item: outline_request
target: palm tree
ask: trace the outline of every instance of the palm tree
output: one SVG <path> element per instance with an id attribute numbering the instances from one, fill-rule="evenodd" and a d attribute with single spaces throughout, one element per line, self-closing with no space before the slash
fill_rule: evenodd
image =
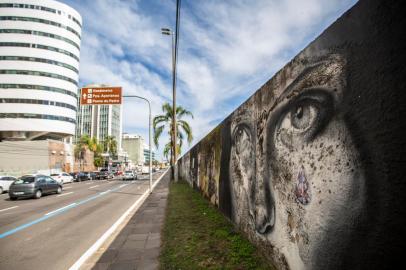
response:
<path id="1" fill-rule="evenodd" d="M 104 151 L 108 153 L 112 156 L 116 156 L 117 154 L 117 142 L 114 136 L 106 136 L 104 141 L 103 143 L 104 147 Z"/>
<path id="2" fill-rule="evenodd" d="M 183 141 L 186 135 L 189 145 L 193 139 L 192 130 L 190 126 L 186 121 L 181 119 L 185 116 L 191 116 L 193 119 L 193 114 L 189 111 L 180 106 L 176 106 L 176 131 L 177 137 L 176 141 L 177 153 L 180 154 Z M 172 121 L 173 111 L 172 106 L 168 103 L 164 103 L 162 107 L 163 115 L 159 115 L 154 117 L 153 121 L 154 135 L 154 144 L 158 149 L 159 143 L 159 138 L 166 127 L 171 138 L 172 130 Z M 172 143 L 170 140 L 164 147 L 163 155 L 168 159 L 168 155 L 172 153 Z"/>
<path id="3" fill-rule="evenodd" d="M 78 143 L 76 145 L 74 150 L 75 158 L 79 160 L 81 164 L 87 149 L 88 149 L 94 153 L 94 164 L 97 168 L 102 166 L 102 159 L 101 154 L 103 151 L 103 146 L 99 143 L 95 137 L 91 138 L 86 134 L 80 138 Z"/>
<path id="4" fill-rule="evenodd" d="M 74 149 L 74 154 L 76 159 L 79 160 L 79 170 L 81 166 L 83 162 L 82 162 L 85 155 L 86 151 L 89 147 L 90 138 L 88 135 L 84 135 L 80 137 L 79 141 L 76 145 Z"/>

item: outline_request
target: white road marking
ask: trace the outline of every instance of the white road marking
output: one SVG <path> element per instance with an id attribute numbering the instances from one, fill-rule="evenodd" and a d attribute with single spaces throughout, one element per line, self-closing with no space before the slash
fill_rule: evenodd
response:
<path id="1" fill-rule="evenodd" d="M 73 187 L 69 186 L 71 187 L 63 187 L 64 191 L 66 189 L 71 189 Z"/>
<path id="2" fill-rule="evenodd" d="M 128 185 L 129 184 L 124 184 L 120 185 L 120 187 L 121 188 Z"/>
<path id="3" fill-rule="evenodd" d="M 69 205 L 63 207 L 50 212 L 45 214 L 45 216 L 55 213 L 69 207 L 71 207 L 77 204 L 78 203 L 73 203 Z"/>
<path id="4" fill-rule="evenodd" d="M 94 185 L 96 186 L 89 187 L 89 189 L 94 188 L 100 186 L 98 185 Z"/>
<path id="5" fill-rule="evenodd" d="M 98 194 L 103 195 L 110 192 L 112 190 L 110 189 L 108 190 L 107 190 Z"/>
<path id="6" fill-rule="evenodd" d="M 12 206 L 14 207 L 4 208 L 6 209 L 1 209 L 0 212 L 1 212 L 13 209 L 18 207 L 20 206 Z"/>
<path id="7" fill-rule="evenodd" d="M 85 184 L 88 185 L 93 184 L 93 182 L 92 182 L 88 183 Z"/>
<path id="8" fill-rule="evenodd" d="M 67 195 L 74 193 L 73 190 L 72 192 L 64 193 L 56 196 L 59 197 Z"/>
<path id="9" fill-rule="evenodd" d="M 91 257 L 99 248 L 115 231 L 125 220 L 132 212 L 133 210 L 137 211 L 139 206 L 143 203 L 150 193 L 148 188 L 141 197 L 137 199 L 137 201 L 132 205 L 127 210 L 105 233 L 78 259 L 68 270 L 79 270 L 83 263 Z M 155 187 L 166 173 L 165 171 L 155 182 L 152 186 L 153 190 Z"/>

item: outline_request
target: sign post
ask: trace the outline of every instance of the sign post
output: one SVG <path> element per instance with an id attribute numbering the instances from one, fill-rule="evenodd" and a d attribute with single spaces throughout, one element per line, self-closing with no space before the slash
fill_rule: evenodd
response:
<path id="1" fill-rule="evenodd" d="M 107 105 L 122 104 L 122 87 L 87 87 L 81 89 L 81 93 L 80 102 L 81 105 Z"/>

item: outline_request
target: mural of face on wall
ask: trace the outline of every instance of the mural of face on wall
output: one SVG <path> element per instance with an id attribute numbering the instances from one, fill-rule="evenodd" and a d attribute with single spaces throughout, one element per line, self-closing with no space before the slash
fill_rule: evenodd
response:
<path id="1" fill-rule="evenodd" d="M 231 131 L 232 141 L 229 164 L 232 211 L 232 218 L 243 230 L 254 231 L 256 239 L 270 244 L 274 249 L 272 253 L 276 261 L 286 262 L 288 269 L 332 269 L 331 265 L 344 252 L 360 214 L 365 200 L 364 188 L 365 178 L 356 148 L 340 111 L 342 99 L 346 89 L 345 74 L 346 63 L 344 56 L 337 54 L 327 54 L 327 56 L 314 58 L 303 56 L 291 64 L 284 79 L 288 84 L 278 89 L 271 89 L 272 95 L 262 94 L 261 107 L 255 106 L 252 98 L 232 115 Z"/>

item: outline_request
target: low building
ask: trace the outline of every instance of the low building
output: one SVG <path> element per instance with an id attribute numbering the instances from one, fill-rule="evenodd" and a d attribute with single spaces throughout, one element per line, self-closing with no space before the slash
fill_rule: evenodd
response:
<path id="1" fill-rule="evenodd" d="M 19 176 L 24 174 L 39 173 L 47 174 L 65 171 L 66 172 L 72 172 L 74 165 L 74 152 L 71 144 L 67 144 L 61 141 L 46 139 L 48 140 L 28 141 L 6 141 L 0 142 L 0 174 Z"/>

